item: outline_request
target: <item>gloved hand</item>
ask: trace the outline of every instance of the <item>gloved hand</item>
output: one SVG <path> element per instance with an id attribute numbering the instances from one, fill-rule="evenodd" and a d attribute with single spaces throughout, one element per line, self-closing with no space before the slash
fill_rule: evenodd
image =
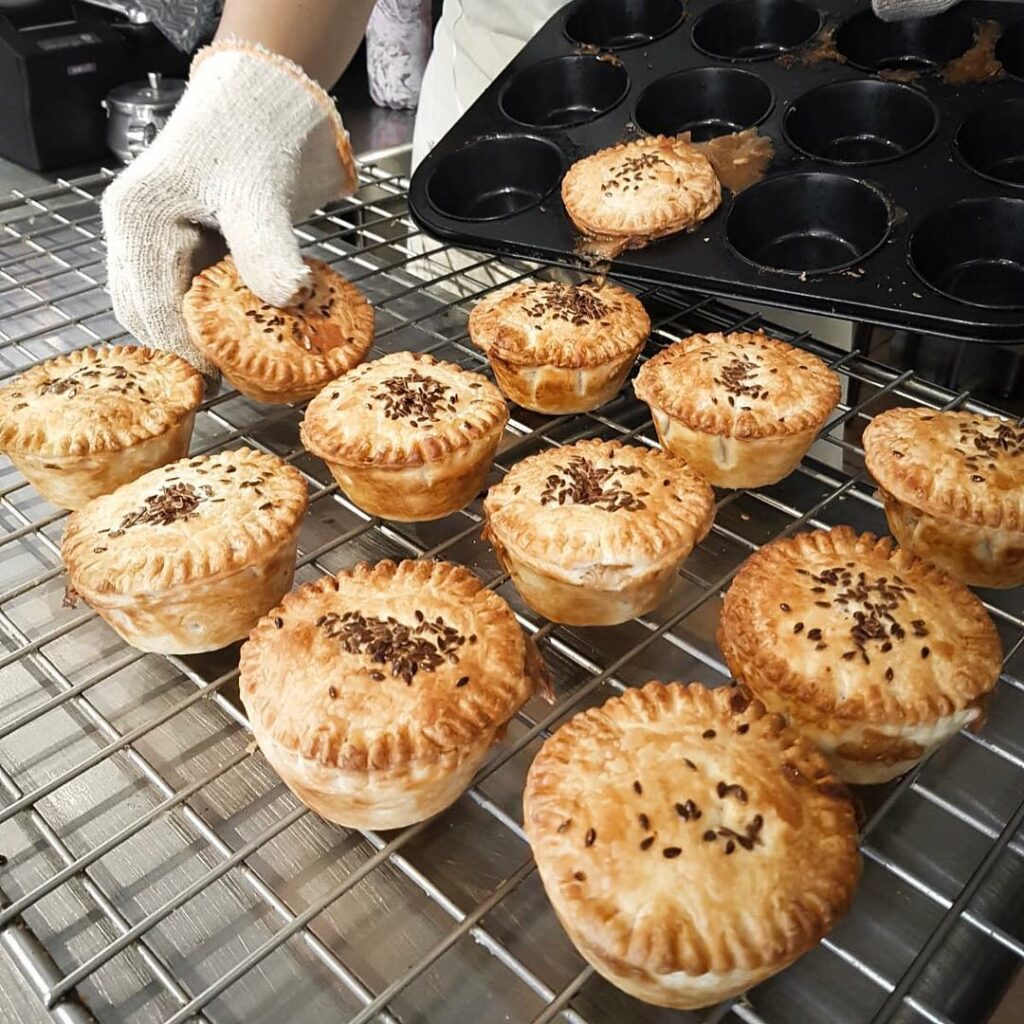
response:
<path id="1" fill-rule="evenodd" d="M 310 281 L 310 271 L 302 261 L 292 224 L 325 203 L 353 191 L 357 178 L 348 137 L 331 98 L 296 65 L 253 44 L 225 40 L 201 51 L 193 62 L 189 87 L 159 137 L 106 189 L 101 205 L 108 250 L 108 285 L 116 317 L 127 330 L 145 344 L 181 355 L 209 377 L 217 370 L 189 343 L 180 305 L 194 275 L 224 252 L 214 228 L 223 234 L 245 283 L 264 301 L 277 307 L 294 303 Z"/>
<path id="2" fill-rule="evenodd" d="M 943 12 L 955 6 L 960 0 L 872 0 L 872 7 L 876 15 L 881 19 L 887 21 L 897 21 L 907 19 L 929 17 Z"/>

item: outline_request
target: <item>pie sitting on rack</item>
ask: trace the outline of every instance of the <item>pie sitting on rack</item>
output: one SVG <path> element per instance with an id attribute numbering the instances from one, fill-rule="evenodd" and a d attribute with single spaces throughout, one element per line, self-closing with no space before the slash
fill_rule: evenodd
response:
<path id="1" fill-rule="evenodd" d="M 360 290 L 319 259 L 306 259 L 312 271 L 311 293 L 295 307 L 275 308 L 263 302 L 243 284 L 233 259 L 229 256 L 198 274 L 184 300 L 183 314 L 191 340 L 243 395 L 263 403 L 303 402 L 362 361 L 372 344 L 374 332 L 374 311 Z"/>
<path id="2" fill-rule="evenodd" d="M 755 488 L 777 482 L 795 470 L 840 397 L 839 377 L 814 355 L 760 332 L 695 334 L 665 348 L 642 366 L 634 384 L 637 396 L 649 405 L 659 438 L 667 449 L 686 460 L 715 486 L 734 488 Z"/>
<path id="3" fill-rule="evenodd" d="M 544 665 L 507 604 L 462 566 L 434 561 L 379 562 L 375 566 L 363 563 L 334 577 L 326 577 L 292 592 L 259 623 L 240 653 L 240 694 L 261 751 L 296 796 L 326 819 L 353 828 L 396 829 L 427 818 L 453 803 L 466 787 L 506 724 L 537 688 L 547 686 Z"/>
<path id="4" fill-rule="evenodd" d="M 501 392 L 486 378 L 423 353 L 397 352 L 363 365 L 323 390 L 308 406 L 301 428 L 302 444 L 313 454 L 324 460 L 342 490 L 360 507 L 371 514 L 398 521 L 436 520 L 469 504 L 482 489 L 509 415 Z"/>
<path id="5" fill-rule="evenodd" d="M 68 518 L 60 549 L 72 588 L 128 643 L 142 650 L 173 654 L 189 654 L 218 649 L 244 637 L 264 613 L 281 599 L 292 583 L 299 530 L 308 505 L 307 483 L 297 469 L 272 455 L 243 447 L 176 462 L 152 471 L 112 493 L 97 498 Z"/>
<path id="6" fill-rule="evenodd" d="M 721 204 L 721 186 L 710 161 L 696 146 L 678 137 L 656 136 L 619 144 L 599 151 L 572 164 L 562 181 L 561 192 L 566 212 L 579 231 L 589 240 L 584 245 L 589 253 L 612 258 L 625 249 L 645 247 L 651 241 L 691 227 L 710 216 Z"/>
<path id="7" fill-rule="evenodd" d="M 885 782 L 906 771 L 965 726 L 982 724 L 986 698 L 998 680 L 1002 662 L 999 635 L 983 605 L 966 587 L 891 541 L 841 527 L 828 531 L 809 532 L 768 544 L 744 563 L 726 595 L 718 632 L 719 645 L 735 678 L 822 749 L 840 778 L 857 784 Z"/>
<path id="8" fill-rule="evenodd" d="M 491 488 L 484 502 L 486 535 L 525 601 L 552 621 L 580 625 L 612 625 L 648 612 L 662 602 L 677 577 L 681 564 L 710 530 L 716 508 L 710 485 L 683 461 L 667 453 L 612 441 L 584 440 L 570 446 L 551 448 L 517 463 L 500 483 Z"/>
<path id="9" fill-rule="evenodd" d="M 611 400 L 619 393 L 650 332 L 650 319 L 642 304 L 632 293 L 612 283 L 573 285 L 553 282 L 523 281 L 504 287 L 480 301 L 471 312 L 468 328 L 472 342 L 486 353 L 500 388 L 509 398 L 525 408 L 550 415 L 589 411 Z"/>
<path id="10" fill-rule="evenodd" d="M 962 411 L 939 412 L 928 408 L 894 408 L 881 413 L 866 427 L 863 438 L 867 468 L 878 483 L 890 530 L 901 544 L 969 585 L 1007 589 L 1024 583 L 1024 427 L 999 417 Z"/>
<path id="11" fill-rule="evenodd" d="M 725 1000 L 771 976 L 811 949 L 848 910 L 860 872 L 854 808 L 849 794 L 811 744 L 734 687 L 651 683 L 576 715 L 545 743 L 530 768 L 524 796 L 524 826 L 547 894 L 562 925 L 585 959 L 610 982 L 639 999 L 666 1007 L 692 1010 Z"/>
<path id="12" fill-rule="evenodd" d="M 203 377 L 184 360 L 171 354 L 128 345 L 82 349 L 38 363 L 0 389 L 0 451 L 6 452 L 19 471 L 50 503 L 75 510 L 96 496 L 105 494 L 153 469 L 184 456 L 188 451 L 196 412 L 203 398 Z"/>

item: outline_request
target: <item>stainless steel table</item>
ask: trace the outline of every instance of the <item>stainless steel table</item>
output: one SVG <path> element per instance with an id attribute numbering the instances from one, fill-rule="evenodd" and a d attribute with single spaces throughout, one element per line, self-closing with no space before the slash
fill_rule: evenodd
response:
<path id="1" fill-rule="evenodd" d="M 645 1006 L 617 992 L 589 970 L 564 937 L 543 895 L 520 824 L 523 775 L 545 734 L 567 715 L 648 678 L 724 682 L 725 670 L 713 639 L 721 593 L 745 556 L 782 533 L 845 522 L 884 532 L 884 520 L 863 466 L 859 435 L 869 417 L 893 402 L 976 408 L 968 393 L 953 394 L 865 358 L 780 329 L 780 334 L 826 358 L 844 378 L 844 401 L 797 473 L 771 489 L 719 493 L 716 527 L 686 564 L 670 600 L 650 617 L 607 630 L 555 627 L 524 607 L 482 540 L 479 504 L 435 524 L 394 524 L 367 517 L 340 495 L 323 466 L 298 444 L 299 408 L 254 406 L 228 388 L 206 402 L 196 424 L 195 453 L 245 442 L 281 454 L 307 475 L 313 504 L 300 542 L 300 582 L 368 558 L 442 556 L 468 564 L 509 600 L 538 642 L 556 680 L 556 705 L 528 704 L 461 800 L 431 823 L 384 835 L 329 826 L 296 802 L 256 751 L 236 699 L 236 648 L 203 657 L 160 657 L 130 650 L 85 607 L 66 608 L 58 545 L 64 514 L 41 499 L 6 462 L 0 469 L 0 854 L 0 940 L 34 994 L 62 1022 L 282 1021 L 491 1022 L 746 1022 L 750 1024 L 977 1023 L 987 1018 L 1024 957 L 1024 623 L 1020 590 L 984 595 L 1003 637 L 1008 659 L 984 730 L 960 735 L 918 770 L 882 790 L 862 791 L 864 875 L 852 913 L 814 952 L 746 997 L 701 1013 L 674 1013 Z M 364 163 L 359 195 L 315 217 L 300 229 L 309 252 L 331 262 L 369 294 L 379 315 L 375 354 L 412 347 L 479 369 L 484 363 L 466 339 L 466 313 L 481 294 L 532 269 L 450 250 L 420 235 L 407 217 L 402 156 Z M 58 351 L 124 337 L 108 309 L 96 200 L 109 178 L 101 174 L 0 203 L 0 378 Z M 494 476 L 528 453 L 590 435 L 656 443 L 645 409 L 628 391 L 593 414 L 545 418 L 514 408 Z M 691 331 L 757 325 L 762 319 L 694 294 L 658 288 L 640 291 L 656 326 L 646 354 Z"/>

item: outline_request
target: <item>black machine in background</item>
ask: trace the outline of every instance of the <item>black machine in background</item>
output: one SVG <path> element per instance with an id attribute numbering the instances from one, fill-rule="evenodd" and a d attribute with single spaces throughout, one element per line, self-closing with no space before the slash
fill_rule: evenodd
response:
<path id="1" fill-rule="evenodd" d="M 0 156 L 32 169 L 43 171 L 69 167 L 109 156 L 105 141 L 106 117 L 101 104 L 111 89 L 119 84 L 144 78 L 149 71 L 171 76 L 186 73 L 189 57 L 176 50 L 151 23 L 131 17 L 131 3 L 122 4 L 123 12 L 105 9 L 72 0 L 0 0 Z"/>

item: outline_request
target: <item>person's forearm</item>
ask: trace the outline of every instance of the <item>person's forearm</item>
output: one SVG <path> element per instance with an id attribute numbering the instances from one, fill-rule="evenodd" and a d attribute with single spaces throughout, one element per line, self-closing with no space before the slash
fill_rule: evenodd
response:
<path id="1" fill-rule="evenodd" d="M 376 0 L 227 0 L 215 39 L 233 38 L 257 43 L 296 62 L 311 76 L 326 87 L 333 85 L 351 60 L 365 32 L 366 23 Z"/>

